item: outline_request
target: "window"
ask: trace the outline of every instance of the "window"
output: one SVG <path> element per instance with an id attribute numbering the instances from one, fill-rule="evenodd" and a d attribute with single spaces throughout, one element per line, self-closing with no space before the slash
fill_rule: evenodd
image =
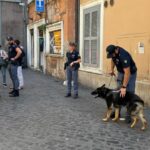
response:
<path id="1" fill-rule="evenodd" d="M 100 15 L 101 17 L 100 13 L 101 5 L 96 5 L 96 6 L 89 8 L 84 9 L 83 12 L 83 65 L 93 67 L 99 67 L 100 63 L 99 64 L 100 60 Z"/>
<path id="2" fill-rule="evenodd" d="M 61 54 L 61 47 L 62 43 L 61 34 L 61 30 L 55 30 L 57 31 L 53 31 L 49 33 L 50 39 L 50 54 Z"/>
<path id="3" fill-rule="evenodd" d="M 63 25 L 63 21 L 59 21 L 61 22 L 58 22 L 51 24 L 46 27 L 46 53 L 47 53 L 53 56 L 54 57 L 63 57 L 64 53 L 64 37 L 63 39 L 64 34 L 63 29 L 64 29 Z"/>

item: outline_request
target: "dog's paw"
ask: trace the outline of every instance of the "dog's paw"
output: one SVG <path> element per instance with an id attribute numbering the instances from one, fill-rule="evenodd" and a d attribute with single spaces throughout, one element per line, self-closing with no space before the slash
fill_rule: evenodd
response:
<path id="1" fill-rule="evenodd" d="M 141 130 L 141 131 L 145 131 L 146 129 L 146 127 L 142 127 Z"/>
<path id="2" fill-rule="evenodd" d="M 141 130 L 144 131 L 147 129 L 147 124 L 143 125 L 145 126 L 142 126 Z"/>
<path id="3" fill-rule="evenodd" d="M 129 127 L 134 128 L 136 126 L 133 124 Z"/>
<path id="4" fill-rule="evenodd" d="M 148 127 L 148 126 L 147 122 L 145 122 L 141 129 L 143 131 L 145 131 Z"/>
<path id="5" fill-rule="evenodd" d="M 118 120 L 118 118 L 113 118 L 112 121 L 117 122 Z"/>
<path id="6" fill-rule="evenodd" d="M 103 118 L 102 121 L 107 122 L 108 122 L 108 118 Z"/>

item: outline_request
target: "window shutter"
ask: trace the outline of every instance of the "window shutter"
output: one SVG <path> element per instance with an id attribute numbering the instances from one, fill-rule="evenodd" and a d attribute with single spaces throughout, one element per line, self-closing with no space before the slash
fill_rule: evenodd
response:
<path id="1" fill-rule="evenodd" d="M 84 10 L 84 31 L 83 29 L 84 33 L 83 41 L 84 43 L 84 50 L 83 48 L 84 54 L 83 53 L 84 58 L 84 65 L 94 67 L 98 67 L 99 65 L 100 59 L 99 61 L 100 55 L 99 57 L 100 53 L 100 5 L 98 5 Z"/>
<path id="2" fill-rule="evenodd" d="M 99 61 L 98 63 L 100 57 L 99 56 L 99 46 L 97 45 L 100 45 L 99 36 L 100 32 L 99 34 L 100 23 L 98 22 L 100 22 L 99 18 L 100 18 L 99 14 L 99 10 L 95 10 L 97 11 L 93 11 L 91 14 L 92 18 L 91 27 L 91 38 L 92 36 L 91 45 L 91 65 L 99 66 L 97 65 L 99 65 Z"/>
<path id="3" fill-rule="evenodd" d="M 98 56 L 97 58 L 98 54 L 98 50 L 97 45 L 98 41 L 96 40 L 92 40 L 91 43 L 91 64 L 96 65 L 97 65 L 98 61 Z"/>
<path id="4" fill-rule="evenodd" d="M 85 63 L 89 64 L 90 62 L 90 57 L 89 59 L 90 53 L 90 41 L 89 40 L 85 40 L 84 43 L 84 63 Z"/>
<path id="5" fill-rule="evenodd" d="M 90 62 L 90 38 L 89 40 L 90 34 L 90 13 L 86 13 L 84 17 L 84 63 L 89 64 Z"/>
<path id="6" fill-rule="evenodd" d="M 84 33 L 84 37 L 89 37 L 90 35 L 90 13 L 86 14 L 85 15 L 85 24 L 84 25 L 85 29 Z"/>
<path id="7" fill-rule="evenodd" d="M 92 11 L 92 24 L 91 35 L 94 37 L 96 37 L 98 33 L 98 20 L 99 22 L 98 17 L 98 11 L 94 11 L 93 13 Z"/>

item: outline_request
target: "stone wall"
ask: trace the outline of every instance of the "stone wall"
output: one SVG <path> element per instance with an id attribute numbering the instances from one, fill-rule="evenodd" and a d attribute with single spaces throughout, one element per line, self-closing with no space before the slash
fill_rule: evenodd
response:
<path id="1" fill-rule="evenodd" d="M 50 55 L 46 55 L 46 73 L 53 76 L 58 78 L 61 79 L 65 79 L 64 63 L 64 58 L 62 57 L 57 56 L 56 58 L 56 56 L 54 57 Z"/>
<path id="2" fill-rule="evenodd" d="M 77 35 L 75 26 L 76 24 L 75 20 L 76 14 L 75 6 L 76 4 L 76 0 L 49 0 L 46 5 L 46 17 L 47 23 L 48 25 L 52 25 L 58 22 L 62 21 L 63 23 L 63 29 L 62 29 L 64 34 L 63 35 L 63 54 L 47 54 L 46 57 L 46 72 L 51 75 L 62 79 L 65 79 L 65 75 L 64 68 L 65 58 L 66 52 L 68 49 L 68 43 L 71 41 L 75 41 Z M 49 42 L 48 40 L 47 42 Z M 47 51 L 49 51 L 48 49 Z"/>
<path id="3" fill-rule="evenodd" d="M 29 24 L 32 23 L 33 23 L 45 17 L 45 13 L 37 13 L 35 10 L 35 1 L 31 2 L 28 6 L 28 12 L 29 20 Z"/>

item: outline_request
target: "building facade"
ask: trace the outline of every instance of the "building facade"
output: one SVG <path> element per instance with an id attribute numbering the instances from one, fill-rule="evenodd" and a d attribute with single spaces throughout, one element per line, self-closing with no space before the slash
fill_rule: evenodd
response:
<path id="1" fill-rule="evenodd" d="M 150 103 L 149 99 L 150 95 L 148 91 L 150 90 L 150 50 L 149 52 L 150 44 L 150 22 L 149 20 L 150 16 L 149 9 L 150 1 L 148 0 L 143 1 L 139 0 L 124 0 L 126 1 L 109 0 L 45 0 L 45 10 L 42 14 L 35 11 L 35 1 L 29 0 L 28 6 L 29 22 L 27 30 L 28 36 L 28 65 L 38 70 L 42 70 L 43 72 L 65 80 L 64 63 L 66 60 L 65 56 L 68 46 L 69 41 L 75 41 L 79 45 L 79 49 L 82 60 L 81 67 L 79 71 L 79 79 L 80 83 L 86 86 L 94 88 L 104 83 L 108 84 L 110 80 L 108 74 L 110 71 L 110 60 L 106 59 L 106 47 L 110 44 L 118 45 L 129 51 L 133 57 L 137 65 L 138 69 L 137 92 L 146 102 Z M 115 82 L 111 85 L 115 87 Z"/>
<path id="2" fill-rule="evenodd" d="M 46 49 L 45 45 L 46 41 L 46 32 L 45 28 L 46 24 L 45 19 L 45 12 L 41 13 L 36 12 L 35 3 L 35 1 L 31 0 L 29 0 L 28 3 L 28 18 L 27 35 L 27 40 L 28 54 L 27 52 L 28 58 L 28 66 L 36 70 L 44 71 L 46 66 L 45 63 L 45 57 Z"/>
<path id="3" fill-rule="evenodd" d="M 26 26 L 27 22 L 26 17 L 27 17 L 26 8 L 26 1 L 22 0 L 0 0 L 0 45 L 1 43 L 3 47 L 6 48 L 6 38 L 7 36 L 11 36 L 15 38 L 20 40 L 21 41 L 21 45 L 24 46 L 26 52 Z"/>
<path id="4" fill-rule="evenodd" d="M 64 66 L 65 58 L 65 53 L 66 53 L 69 41 L 77 41 L 76 30 L 77 32 L 76 19 L 76 14 L 79 15 L 76 12 L 77 1 L 75 0 L 49 0 L 45 1 L 45 9 L 44 13 L 37 13 L 35 10 L 35 1 L 34 1 L 29 0 L 28 4 L 29 23 L 27 28 L 28 38 L 28 65 L 33 68 L 37 70 L 42 70 L 43 72 L 59 78 L 65 78 Z M 40 44 L 42 43 L 43 45 Z M 42 47 L 43 49 L 40 48 Z"/>
<path id="5" fill-rule="evenodd" d="M 80 71 L 79 75 L 80 81 L 84 85 L 92 87 L 96 87 L 104 83 L 108 83 L 110 79 L 106 74 L 110 72 L 110 60 L 106 60 L 106 51 L 105 53 L 106 48 L 109 44 L 113 44 L 118 45 L 124 48 L 130 52 L 134 59 L 137 65 L 138 69 L 137 92 L 139 95 L 143 97 L 146 102 L 150 103 L 149 99 L 150 95 L 149 93 L 150 87 L 150 50 L 149 52 L 150 44 L 150 22 L 148 18 L 150 17 L 149 9 L 150 1 L 148 0 L 143 1 L 139 0 L 127 0 L 123 1 L 111 0 L 81 0 L 80 3 L 80 53 L 82 57 L 82 62 Z"/>
<path id="6" fill-rule="evenodd" d="M 66 61 L 65 56 L 68 46 L 69 41 L 76 41 L 78 35 L 76 34 L 78 25 L 77 26 L 76 19 L 78 14 L 77 12 L 78 8 L 77 10 L 78 1 L 76 0 L 48 0 L 46 9 L 47 13 L 46 11 L 47 16 L 46 17 L 47 22 L 46 31 L 46 48 L 47 52 L 46 59 L 46 72 L 51 75 L 60 78 L 65 78 L 64 66 L 64 62 Z"/>

